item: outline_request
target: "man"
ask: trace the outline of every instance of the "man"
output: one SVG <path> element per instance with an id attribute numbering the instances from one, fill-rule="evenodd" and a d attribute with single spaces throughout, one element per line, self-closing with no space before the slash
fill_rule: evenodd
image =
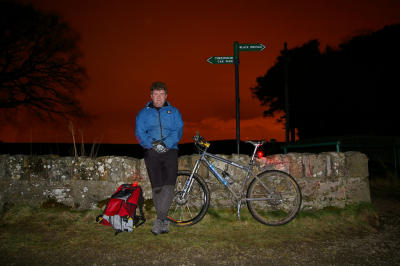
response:
<path id="1" fill-rule="evenodd" d="M 169 232 L 169 222 L 167 218 L 168 211 L 173 199 L 178 167 L 178 143 L 182 137 L 183 129 L 183 123 L 181 115 L 177 108 L 171 106 L 167 100 L 167 89 L 165 83 L 161 82 L 154 82 L 151 87 L 151 100 L 138 114 L 136 118 L 135 134 L 139 143 L 145 150 L 144 158 L 152 189 L 153 202 L 157 213 L 157 218 L 152 227 L 152 233 L 156 235 Z"/>

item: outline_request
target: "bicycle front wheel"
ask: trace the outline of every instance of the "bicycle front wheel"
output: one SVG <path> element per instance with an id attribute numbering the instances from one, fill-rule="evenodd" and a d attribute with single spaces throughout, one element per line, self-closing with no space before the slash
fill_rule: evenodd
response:
<path id="1" fill-rule="evenodd" d="M 288 223 L 296 216 L 300 209 L 302 198 L 299 186 L 292 176 L 284 172 L 275 170 L 270 170 L 260 173 L 257 177 L 253 179 L 248 188 L 246 201 L 249 211 L 256 220 L 266 225 L 282 225 Z"/>
<path id="2" fill-rule="evenodd" d="M 178 171 L 174 197 L 168 214 L 168 218 L 174 225 L 181 226 L 186 226 L 193 225 L 200 221 L 205 215 L 209 206 L 210 200 L 210 194 L 208 188 L 206 184 L 202 178 L 196 174 L 193 175 L 192 183 L 190 188 L 185 194 L 184 190 L 189 180 L 191 173 L 190 171 Z"/>

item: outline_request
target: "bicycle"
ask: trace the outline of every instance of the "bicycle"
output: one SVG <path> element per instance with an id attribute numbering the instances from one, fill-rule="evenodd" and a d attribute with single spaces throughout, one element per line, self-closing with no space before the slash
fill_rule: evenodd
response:
<path id="1" fill-rule="evenodd" d="M 263 140 L 257 141 L 245 141 L 255 146 L 248 165 L 243 165 L 207 152 L 211 144 L 197 133 L 193 138 L 195 146 L 200 155 L 191 171 L 187 170 L 179 170 L 178 172 L 174 198 L 168 214 L 168 218 L 175 226 L 184 226 L 193 225 L 199 222 L 205 216 L 210 204 L 210 193 L 207 185 L 204 180 L 198 173 L 199 168 L 201 163 L 206 166 L 211 173 L 215 177 L 230 191 L 237 203 L 237 215 L 240 220 L 240 209 L 243 202 L 245 202 L 252 216 L 258 221 L 263 224 L 273 226 L 286 224 L 296 217 L 300 209 L 302 197 L 299 185 L 292 176 L 287 173 L 277 170 L 263 170 L 257 175 L 252 171 L 255 165 L 255 158 L 258 148 L 267 142 Z M 245 171 L 245 176 L 238 192 L 232 189 L 232 179 L 226 171 L 218 168 L 210 162 L 210 158 L 221 162 L 227 166 L 230 165 Z M 245 196 L 246 185 L 250 177 L 253 178 L 247 187 L 247 192 Z"/>

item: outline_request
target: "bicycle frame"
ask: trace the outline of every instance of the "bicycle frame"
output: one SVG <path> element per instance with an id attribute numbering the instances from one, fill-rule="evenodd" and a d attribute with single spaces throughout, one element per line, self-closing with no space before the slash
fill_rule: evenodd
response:
<path id="1" fill-rule="evenodd" d="M 196 174 L 201 162 L 206 166 L 215 177 L 228 189 L 237 200 L 241 199 L 243 194 L 244 189 L 248 179 L 251 173 L 254 177 L 254 175 L 251 170 L 253 165 L 249 164 L 250 165 L 242 165 L 210 153 L 204 152 L 196 162 L 194 169 L 193 169 Z M 214 165 L 209 160 L 210 157 L 218 161 L 220 161 L 226 164 L 231 165 L 244 171 L 245 173 L 245 177 L 240 188 L 239 193 L 237 193 L 231 188 L 231 184 L 219 173 Z"/>
<path id="2" fill-rule="evenodd" d="M 232 161 L 213 154 L 209 153 L 205 150 L 200 154 L 200 158 L 197 159 L 187 183 L 186 183 L 181 195 L 184 199 L 185 195 L 190 192 L 193 182 L 193 175 L 198 172 L 199 167 L 202 162 L 218 180 L 230 191 L 237 201 L 237 215 L 240 220 L 240 210 L 242 201 L 252 200 L 244 197 L 243 196 L 245 192 L 246 185 L 251 174 L 252 178 L 257 178 L 252 169 L 254 165 L 254 160 L 256 152 L 260 144 L 256 144 L 252 156 L 248 165 L 242 165 Z M 231 184 L 222 176 L 218 172 L 215 166 L 208 159 L 211 158 L 229 165 L 233 166 L 242 170 L 245 172 L 245 176 L 238 193 L 237 193 L 231 188 Z M 266 187 L 267 191 L 269 189 Z"/>

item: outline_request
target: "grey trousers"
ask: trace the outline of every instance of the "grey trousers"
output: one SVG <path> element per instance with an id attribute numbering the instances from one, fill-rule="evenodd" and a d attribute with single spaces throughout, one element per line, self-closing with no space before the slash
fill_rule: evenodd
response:
<path id="1" fill-rule="evenodd" d="M 164 153 L 158 153 L 153 150 L 146 150 L 144 158 L 147 170 L 152 187 L 152 191 L 153 201 L 157 214 L 157 218 L 163 220 L 167 219 L 168 211 L 172 202 L 174 195 L 174 190 L 176 182 L 178 166 L 178 151 L 172 149 Z"/>
<path id="2" fill-rule="evenodd" d="M 153 201 L 156 211 L 157 215 L 157 219 L 163 220 L 167 219 L 168 212 L 172 202 L 172 200 L 174 196 L 174 186 L 168 185 L 160 187 L 154 188 L 152 192 L 153 197 Z"/>

